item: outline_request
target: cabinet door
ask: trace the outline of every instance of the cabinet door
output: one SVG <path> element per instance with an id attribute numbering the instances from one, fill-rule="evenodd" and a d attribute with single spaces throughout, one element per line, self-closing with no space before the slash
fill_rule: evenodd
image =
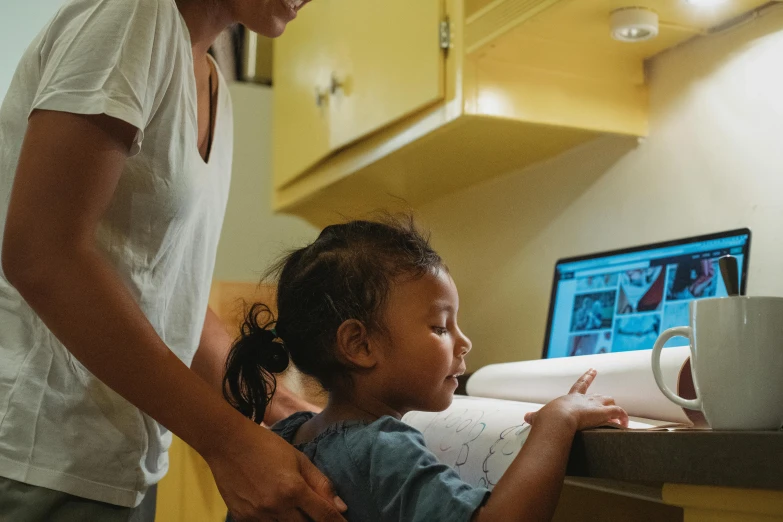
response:
<path id="1" fill-rule="evenodd" d="M 444 8 L 442 0 L 317 0 L 310 5 L 326 1 L 330 3 L 330 46 L 333 57 L 332 84 L 330 102 L 330 149 L 337 149 L 419 110 L 444 99 L 445 83 L 444 74 L 445 56 L 439 42 L 439 26 Z"/>
<path id="2" fill-rule="evenodd" d="M 327 0 L 316 0 L 305 6 L 288 26 L 283 35 L 274 41 L 273 90 L 273 166 L 275 187 L 281 187 L 317 162 L 329 153 L 328 104 L 328 88 L 333 68 L 328 45 L 330 28 L 328 13 L 332 4 Z"/>

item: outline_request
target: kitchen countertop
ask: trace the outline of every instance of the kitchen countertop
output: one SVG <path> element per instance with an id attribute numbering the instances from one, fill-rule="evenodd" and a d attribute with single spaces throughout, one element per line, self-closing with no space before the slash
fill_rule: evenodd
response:
<path id="1" fill-rule="evenodd" d="M 729 432 L 704 430 L 646 431 L 597 429 L 578 433 L 574 441 L 567 472 L 570 477 L 581 477 L 652 486 L 671 483 L 750 489 L 783 490 L 783 431 L 749 432 Z"/>

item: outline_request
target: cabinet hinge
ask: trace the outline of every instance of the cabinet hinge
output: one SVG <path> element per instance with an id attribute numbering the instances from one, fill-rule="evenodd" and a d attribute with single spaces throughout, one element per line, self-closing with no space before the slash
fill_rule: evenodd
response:
<path id="1" fill-rule="evenodd" d="M 452 42 L 451 25 L 450 20 L 447 18 L 440 22 L 439 27 L 439 36 L 440 48 L 445 51 L 451 48 Z"/>

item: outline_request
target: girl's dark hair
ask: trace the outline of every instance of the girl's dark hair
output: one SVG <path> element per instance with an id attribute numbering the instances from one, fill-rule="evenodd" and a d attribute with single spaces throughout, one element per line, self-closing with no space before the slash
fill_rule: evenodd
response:
<path id="1" fill-rule="evenodd" d="M 414 279 L 444 268 L 441 258 L 430 246 L 428 237 L 419 231 L 410 217 L 404 219 L 388 217 L 381 221 L 354 221 L 325 228 L 313 243 L 290 253 L 271 269 L 267 276 L 278 275 L 277 293 L 278 315 L 277 319 L 266 305 L 256 304 L 250 308 L 243 323 L 240 336 L 233 346 L 227 361 L 223 390 L 225 398 L 243 414 L 257 422 L 261 422 L 276 385 L 274 374 L 286 370 L 289 355 L 300 371 L 317 379 L 328 392 L 340 379 L 347 377 L 349 369 L 339 362 L 335 354 L 336 334 L 340 325 L 349 318 L 361 321 L 369 331 L 383 331 L 383 309 L 393 283 L 401 277 Z"/>

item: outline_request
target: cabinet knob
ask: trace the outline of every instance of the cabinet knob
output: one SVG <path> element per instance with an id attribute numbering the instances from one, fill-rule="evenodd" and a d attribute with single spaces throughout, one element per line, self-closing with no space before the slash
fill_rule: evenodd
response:
<path id="1" fill-rule="evenodd" d="M 329 96 L 328 92 L 317 87 L 315 89 L 315 96 L 316 106 L 320 108 L 326 105 Z"/>
<path id="2" fill-rule="evenodd" d="M 334 72 L 331 77 L 330 87 L 330 91 L 332 95 L 336 95 L 340 90 L 344 90 L 346 86 L 345 82 L 340 80 Z"/>

